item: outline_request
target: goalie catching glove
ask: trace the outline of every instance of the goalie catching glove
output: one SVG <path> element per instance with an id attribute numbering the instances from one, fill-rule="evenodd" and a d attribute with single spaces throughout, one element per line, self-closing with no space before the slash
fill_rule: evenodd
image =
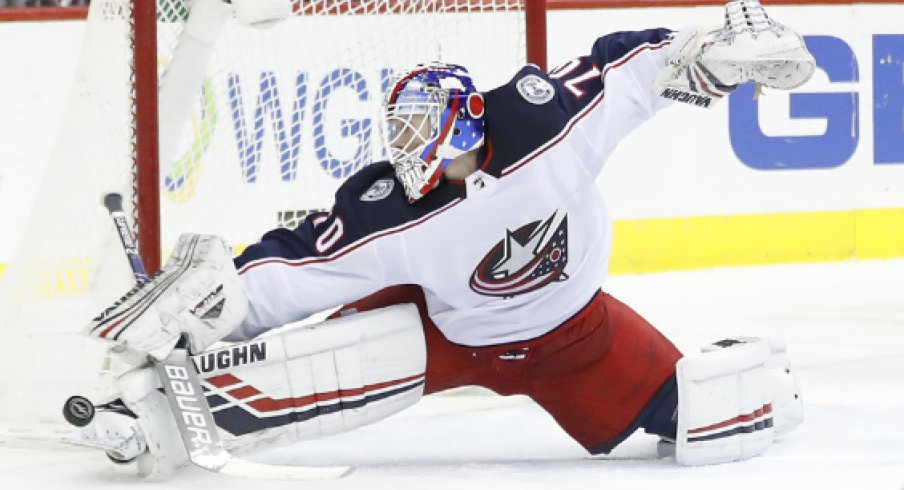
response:
<path id="1" fill-rule="evenodd" d="M 190 352 L 199 352 L 222 338 L 237 327 L 248 312 L 247 300 L 238 282 L 238 276 L 231 259 L 231 251 L 221 237 L 187 234 L 180 237 L 171 257 L 162 270 L 148 281 L 138 285 L 93 320 L 86 329 L 87 335 L 116 342 L 132 353 L 151 356 L 158 360 L 165 359 L 183 334 L 188 334 Z"/>
<path id="2" fill-rule="evenodd" d="M 768 17 L 758 0 L 735 0 L 725 6 L 725 24 L 720 28 L 692 28 L 676 33 L 674 43 L 676 50 L 669 60 L 669 65 L 660 72 L 653 84 L 653 91 L 661 97 L 703 107 L 711 107 L 740 84 L 750 82 L 777 89 L 789 90 L 798 87 L 807 81 L 815 71 L 816 63 L 800 35 Z"/>

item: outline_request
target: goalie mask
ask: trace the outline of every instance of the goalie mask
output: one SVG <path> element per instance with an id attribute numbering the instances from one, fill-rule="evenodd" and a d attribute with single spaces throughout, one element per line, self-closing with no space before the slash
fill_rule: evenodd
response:
<path id="1" fill-rule="evenodd" d="M 444 171 L 455 158 L 481 145 L 484 139 L 483 98 L 476 90 L 466 69 L 457 65 L 432 63 L 419 66 L 398 78 L 386 95 L 383 108 L 383 133 L 390 160 L 410 202 L 414 202 L 438 185 Z"/>

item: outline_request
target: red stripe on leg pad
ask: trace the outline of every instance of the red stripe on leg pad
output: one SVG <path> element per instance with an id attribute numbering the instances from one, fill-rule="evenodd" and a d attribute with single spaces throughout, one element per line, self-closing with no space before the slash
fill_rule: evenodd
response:
<path id="1" fill-rule="evenodd" d="M 260 394 L 260 391 L 251 386 L 244 386 L 239 388 L 234 389 L 227 392 L 230 395 L 239 400 L 251 397 Z"/>
<path id="2" fill-rule="evenodd" d="M 742 422 L 747 422 L 755 420 L 765 414 L 763 413 L 772 413 L 771 404 L 767 404 L 762 407 L 749 414 L 743 414 L 728 420 L 699 428 L 688 430 L 688 434 L 694 434 L 709 431 L 726 427 Z"/>
<path id="3" fill-rule="evenodd" d="M 214 386 L 218 388 L 224 388 L 228 386 L 236 385 L 242 383 L 242 381 L 236 377 L 230 374 L 224 374 L 205 379 L 205 381 Z"/>
<path id="4" fill-rule="evenodd" d="M 318 402 L 326 402 L 345 397 L 359 396 L 372 391 L 400 385 L 423 378 L 424 373 L 404 378 L 368 385 L 361 388 L 357 388 L 309 394 L 300 397 L 275 399 L 267 397 L 248 402 L 248 406 L 260 412 L 269 412 L 306 406 Z M 252 395 L 237 396 L 232 393 L 250 389 L 256 394 L 261 393 L 250 385 L 228 392 L 239 399 L 246 398 Z"/>

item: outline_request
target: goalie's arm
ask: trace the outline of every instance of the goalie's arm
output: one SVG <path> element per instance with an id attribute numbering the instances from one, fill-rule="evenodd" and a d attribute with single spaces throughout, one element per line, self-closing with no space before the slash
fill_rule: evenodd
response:
<path id="1" fill-rule="evenodd" d="M 660 29 L 618 32 L 599 37 L 592 45 L 589 54 L 569 60 L 549 72 L 548 78 L 555 88 L 557 109 L 573 124 L 571 131 L 584 134 L 584 138 L 572 138 L 576 141 L 586 141 L 580 150 L 589 154 L 583 161 L 590 175 L 594 177 L 598 175 L 604 163 L 616 146 L 625 136 L 672 102 L 656 96 L 651 90 L 654 78 L 667 64 L 672 48 L 672 30 Z"/>
<path id="2" fill-rule="evenodd" d="M 252 338 L 269 329 L 304 319 L 313 314 L 348 303 L 391 285 L 410 282 L 404 256 L 393 252 L 402 249 L 402 234 L 392 230 L 406 220 L 406 213 L 386 207 L 406 205 L 399 195 L 399 204 L 394 204 L 394 199 L 376 202 L 361 201 L 360 196 L 392 170 L 387 164 L 376 164 L 364 168 L 345 182 L 336 194 L 336 203 L 331 212 L 311 215 L 295 230 L 275 229 L 264 235 L 260 242 L 249 247 L 235 260 L 240 282 L 249 304 L 249 312 L 242 324 L 228 336 L 226 340 L 242 340 Z M 401 193 L 400 185 L 392 193 Z"/>
<path id="3" fill-rule="evenodd" d="M 277 229 L 266 234 L 259 243 L 252 246 L 235 260 L 242 288 L 248 300 L 249 312 L 242 324 L 228 336 L 226 340 L 242 340 L 252 338 L 269 329 L 306 318 L 314 313 L 358 299 L 384 287 L 387 282 L 376 244 L 368 244 L 357 248 L 347 247 L 332 254 L 317 252 L 317 244 L 323 242 L 341 226 L 342 220 L 339 215 L 331 215 L 326 223 L 316 226 L 309 222 L 294 230 Z"/>

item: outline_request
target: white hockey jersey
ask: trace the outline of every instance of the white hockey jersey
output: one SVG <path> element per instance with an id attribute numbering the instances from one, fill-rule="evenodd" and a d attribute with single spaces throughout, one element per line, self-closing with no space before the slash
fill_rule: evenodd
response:
<path id="1" fill-rule="evenodd" d="M 337 192 L 331 213 L 311 216 L 295 230 L 279 229 L 270 232 L 235 260 L 251 308 L 248 317 L 229 339 L 248 339 L 270 329 L 364 297 L 392 284 L 418 284 L 424 289 L 430 316 L 449 341 L 468 346 L 487 346 L 536 338 L 552 330 L 580 310 L 601 287 L 606 276 L 611 242 L 611 220 L 595 180 L 608 156 L 623 137 L 670 102 L 651 93 L 651 80 L 667 62 L 670 30 L 613 33 L 596 40 L 590 55 L 571 60 L 547 75 L 534 66 L 525 66 L 505 85 L 485 93 L 486 143 L 480 153 L 481 168 L 463 181 L 447 181 L 415 203 L 410 205 L 388 162 L 369 165 L 348 179 Z"/>

